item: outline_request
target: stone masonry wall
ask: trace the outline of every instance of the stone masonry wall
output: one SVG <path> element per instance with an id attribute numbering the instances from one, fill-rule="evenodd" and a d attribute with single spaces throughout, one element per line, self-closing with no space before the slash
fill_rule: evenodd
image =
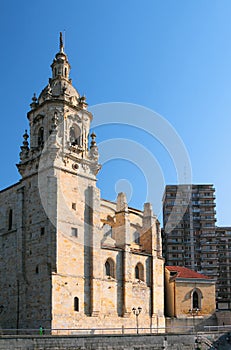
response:
<path id="1" fill-rule="evenodd" d="M 17 328 L 38 327 L 41 322 L 47 327 L 50 327 L 51 283 L 50 284 L 51 266 L 51 258 L 48 243 L 53 232 L 50 224 L 42 207 L 39 194 L 37 176 L 33 176 L 24 180 L 12 187 L 5 190 L 0 193 L 0 205 L 1 209 L 0 222 L 0 257 L 1 285 L 0 304 L 3 305 L 3 310 L 0 316 L 0 327 L 5 328 Z M 12 227 L 9 227 L 9 210 L 12 209 Z"/>
<path id="2" fill-rule="evenodd" d="M 182 350 L 190 350 L 194 349 L 195 339 L 194 335 L 173 335 L 169 336 L 159 335 L 134 335 L 130 336 L 126 335 L 122 336 L 111 336 L 80 336 L 52 337 L 46 336 L 38 337 L 9 337 L 5 336 L 0 339 L 0 350 L 25 350 L 23 349 L 32 350 L 72 350 L 103 350 L 139 350 L 146 349 L 159 350 L 163 349 Z"/>

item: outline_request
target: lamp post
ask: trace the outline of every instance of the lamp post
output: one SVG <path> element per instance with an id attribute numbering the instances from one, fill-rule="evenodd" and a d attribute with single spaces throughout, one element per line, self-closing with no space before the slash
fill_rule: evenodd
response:
<path id="1" fill-rule="evenodd" d="M 191 308 L 193 309 L 189 309 L 189 313 L 192 315 L 193 319 L 193 333 L 195 330 L 195 316 L 197 316 L 199 311 L 201 310 L 198 308 Z"/>
<path id="2" fill-rule="evenodd" d="M 137 334 L 139 334 L 139 329 L 138 318 L 142 310 L 142 308 L 140 307 L 137 308 L 133 307 L 132 309 L 133 313 L 136 317 L 136 326 Z"/>

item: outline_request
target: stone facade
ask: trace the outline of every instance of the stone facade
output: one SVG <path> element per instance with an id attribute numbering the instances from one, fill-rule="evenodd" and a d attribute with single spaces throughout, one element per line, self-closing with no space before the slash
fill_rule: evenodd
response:
<path id="1" fill-rule="evenodd" d="M 143 211 L 129 208 L 124 193 L 119 193 L 116 203 L 100 199 L 100 191 L 96 185 L 96 176 L 101 167 L 98 161 L 98 150 L 93 132 L 89 143 L 90 124 L 93 117 L 87 110 L 86 98 L 78 93 L 69 77 L 70 67 L 60 36 L 60 48 L 52 64 L 52 76 L 48 84 L 38 97 L 33 97 L 28 117 L 30 128 L 29 134 L 25 132 L 20 154 L 20 161 L 17 166 L 22 178 L 17 184 L 0 192 L 0 270 L 1 290 L 0 303 L 3 307 L 0 316 L 0 327 L 5 328 L 38 328 L 40 324 L 47 328 L 63 328 L 136 327 L 135 318 L 132 307 L 141 307 L 140 327 L 149 328 L 165 328 L 164 307 L 164 261 L 162 257 L 160 224 L 153 213 L 150 203 L 145 203 Z"/>

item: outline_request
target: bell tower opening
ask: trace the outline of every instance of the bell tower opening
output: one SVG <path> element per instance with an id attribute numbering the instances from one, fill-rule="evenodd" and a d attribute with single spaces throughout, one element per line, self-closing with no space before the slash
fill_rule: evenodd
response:
<path id="1" fill-rule="evenodd" d="M 41 126 L 38 132 L 38 146 L 41 147 L 43 146 L 44 142 L 44 128 L 42 127 Z"/>
<path id="2" fill-rule="evenodd" d="M 70 134 L 69 132 L 70 136 L 69 137 L 70 141 L 70 145 L 73 146 L 81 146 L 81 133 L 80 128 L 76 125 L 72 125 L 74 126 L 70 127 Z"/>

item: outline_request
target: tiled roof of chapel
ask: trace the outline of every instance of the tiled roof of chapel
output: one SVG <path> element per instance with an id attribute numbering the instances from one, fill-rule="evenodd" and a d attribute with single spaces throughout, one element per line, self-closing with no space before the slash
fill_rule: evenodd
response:
<path id="1" fill-rule="evenodd" d="M 167 270 L 173 273 L 176 272 L 176 273 L 175 277 L 184 278 L 188 279 L 186 278 L 193 279 L 191 278 L 200 279 L 210 279 L 208 276 L 204 275 L 192 270 L 185 267 L 179 266 L 166 266 Z"/>

